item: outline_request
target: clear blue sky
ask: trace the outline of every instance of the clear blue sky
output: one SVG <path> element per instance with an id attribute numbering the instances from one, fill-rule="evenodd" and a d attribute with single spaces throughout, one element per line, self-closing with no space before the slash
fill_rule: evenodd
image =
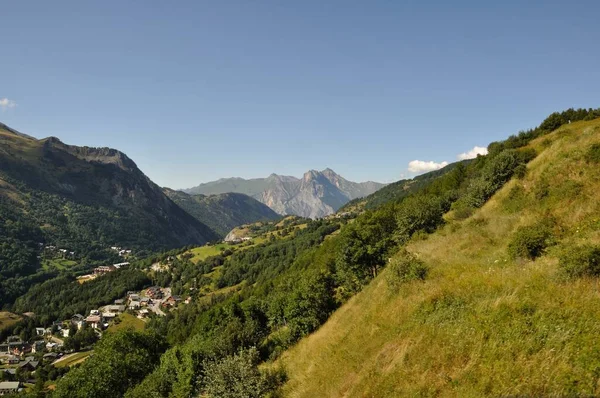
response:
<path id="1" fill-rule="evenodd" d="M 455 161 L 458 154 L 538 124 L 549 113 L 571 107 L 600 107 L 600 1 L 243 1 L 4 1 L 0 7 L 1 22 L 0 59 L 0 121 L 39 138 L 54 135 L 71 144 L 115 147 L 125 152 L 159 185 L 181 188 L 226 176 L 257 177 L 275 173 L 300 176 L 306 170 L 330 167 L 351 180 L 395 181 L 407 172 L 409 161 Z"/>

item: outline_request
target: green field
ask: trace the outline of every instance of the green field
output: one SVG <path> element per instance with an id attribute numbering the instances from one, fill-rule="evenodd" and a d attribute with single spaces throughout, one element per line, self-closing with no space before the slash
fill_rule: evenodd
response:
<path id="1" fill-rule="evenodd" d="M 44 260 L 42 264 L 43 269 L 47 270 L 51 268 L 55 268 L 59 270 L 63 270 L 71 267 L 77 265 L 77 262 L 72 260 L 64 259 L 53 259 L 49 260 Z"/>
<path id="2" fill-rule="evenodd" d="M 118 319 L 120 319 L 120 323 L 113 322 L 104 333 L 110 333 L 129 328 L 133 328 L 135 330 L 143 330 L 145 327 L 145 322 L 134 316 L 128 313 L 124 313 L 119 315 Z"/>
<path id="3" fill-rule="evenodd" d="M 210 246 L 205 246 L 194 248 L 189 251 L 194 256 L 190 260 L 195 263 L 199 261 L 202 261 L 209 257 L 219 255 L 221 251 L 231 246 L 225 243 L 221 243 L 216 245 Z"/>
<path id="4" fill-rule="evenodd" d="M 21 318 L 20 316 L 9 312 L 0 312 L 0 330 L 1 330 L 14 324 L 18 322 Z"/>
<path id="5" fill-rule="evenodd" d="M 75 353 L 68 356 L 64 359 L 59 360 L 59 361 L 54 363 L 54 366 L 58 368 L 64 367 L 71 366 L 81 363 L 87 359 L 92 353 L 93 355 L 93 350 L 89 350 L 91 351 L 87 351 Z"/>

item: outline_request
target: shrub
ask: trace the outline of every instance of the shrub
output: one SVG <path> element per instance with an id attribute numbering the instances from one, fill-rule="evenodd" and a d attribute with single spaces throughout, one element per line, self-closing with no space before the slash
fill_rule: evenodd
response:
<path id="1" fill-rule="evenodd" d="M 388 266 L 389 270 L 388 277 L 388 282 L 389 286 L 397 289 L 402 284 L 414 280 L 424 280 L 427 274 L 428 270 L 424 263 L 406 250 L 403 250 L 393 258 Z"/>
<path id="2" fill-rule="evenodd" d="M 539 183 L 535 185 L 534 189 L 533 190 L 534 198 L 539 201 L 545 198 L 549 195 L 549 190 L 550 186 L 547 180 L 544 178 L 545 179 L 541 179 Z"/>
<path id="3" fill-rule="evenodd" d="M 502 203 L 505 210 L 511 213 L 519 212 L 526 206 L 527 200 L 527 196 L 525 191 L 521 185 L 514 185 L 511 189 L 506 197 Z"/>
<path id="4" fill-rule="evenodd" d="M 205 373 L 204 380 L 205 392 L 208 397 L 235 398 L 241 398 L 262 397 L 278 388 L 286 379 L 285 373 L 282 369 L 264 372 L 258 369 L 258 364 L 260 361 L 258 350 L 253 347 L 246 350 L 241 350 L 235 355 L 218 360 L 210 360 L 204 362 Z"/>
<path id="5" fill-rule="evenodd" d="M 561 184 L 554 187 L 552 194 L 552 196 L 560 200 L 571 199 L 576 197 L 580 194 L 584 187 L 583 183 L 573 180 L 564 180 Z"/>
<path id="6" fill-rule="evenodd" d="M 600 276 L 600 246 L 584 245 L 583 246 L 573 247 L 567 250 L 560 258 L 560 266 L 568 277 L 573 278 L 587 276 Z"/>
<path id="7" fill-rule="evenodd" d="M 552 140 L 548 138 L 545 138 L 541 143 L 541 144 L 543 148 L 547 148 L 551 146 L 552 142 Z"/>
<path id="8" fill-rule="evenodd" d="M 527 172 L 527 169 L 525 164 L 519 164 L 515 169 L 514 173 L 515 177 L 519 179 L 523 179 L 525 176 Z"/>
<path id="9" fill-rule="evenodd" d="M 530 226 L 519 227 L 513 236 L 508 246 L 509 255 L 514 259 L 519 258 L 523 258 L 532 260 L 542 255 L 547 247 L 553 243 L 553 235 L 548 223 L 540 223 Z"/>
<path id="10" fill-rule="evenodd" d="M 585 157 L 588 162 L 593 163 L 600 163 L 600 143 L 596 143 L 592 145 L 591 146 L 588 150 Z"/>
<path id="11" fill-rule="evenodd" d="M 470 206 L 465 202 L 467 201 L 458 201 L 453 204 L 452 209 L 454 211 L 453 218 L 457 220 L 463 220 L 468 218 L 474 213 L 475 209 L 475 208 Z"/>

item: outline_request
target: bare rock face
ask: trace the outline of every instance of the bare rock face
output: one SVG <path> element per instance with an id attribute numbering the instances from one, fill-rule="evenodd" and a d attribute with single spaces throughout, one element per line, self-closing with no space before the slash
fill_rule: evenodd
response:
<path id="1" fill-rule="evenodd" d="M 320 218 L 332 214 L 349 201 L 356 198 L 369 195 L 385 185 L 374 182 L 355 183 L 345 179 L 330 169 L 321 171 L 311 170 L 305 173 L 302 178 L 272 174 L 268 178 L 260 179 L 245 180 L 238 178 L 224 179 L 199 185 L 185 191 L 194 194 L 214 194 L 226 191 L 246 193 L 268 206 L 276 212 L 282 215 L 295 215 L 312 218 Z"/>

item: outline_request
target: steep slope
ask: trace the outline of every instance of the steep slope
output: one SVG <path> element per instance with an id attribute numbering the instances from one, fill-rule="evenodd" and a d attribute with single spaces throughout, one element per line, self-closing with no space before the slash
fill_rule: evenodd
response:
<path id="1" fill-rule="evenodd" d="M 246 180 L 239 178 L 220 179 L 220 180 L 203 184 L 184 191 L 191 194 L 200 194 L 209 195 L 230 192 L 243 193 L 253 197 L 268 206 L 276 212 L 283 215 L 291 214 L 304 217 L 317 218 L 332 214 L 349 201 L 373 193 L 385 185 L 374 182 L 357 183 L 346 180 L 329 168 L 320 172 L 311 170 L 304 174 L 302 179 L 289 176 L 281 176 L 273 173 L 268 178 Z"/>
<path id="2" fill-rule="evenodd" d="M 441 169 L 426 173 L 415 177 L 411 179 L 403 179 L 387 185 L 368 195 L 363 195 L 345 204 L 339 211 L 345 211 L 361 209 L 371 209 L 376 208 L 386 203 L 398 201 L 419 190 L 427 186 L 437 178 L 450 172 L 460 165 L 466 166 L 473 160 L 465 160 L 450 164 Z"/>
<path id="3" fill-rule="evenodd" d="M 157 250 L 192 244 L 200 244 L 219 238 L 215 232 L 188 214 L 167 197 L 125 154 L 113 149 L 69 146 L 54 137 L 38 140 L 5 127 L 0 127 L 0 241 L 5 244 L 0 255 L 0 274 L 5 278 L 22 277 L 36 271 L 38 266 L 37 253 L 42 245 L 61 247 L 73 253 L 74 258 L 87 264 L 111 258 L 109 246 L 119 245 L 135 250 Z M 0 283 L 9 283 L 0 277 Z"/>
<path id="4" fill-rule="evenodd" d="M 323 327 L 288 351 L 282 358 L 290 379 L 284 394 L 291 397 L 428 396 L 592 396 L 598 394 L 600 351 L 597 336 L 600 325 L 600 297 L 597 292 L 597 259 L 583 260 L 582 253 L 589 253 L 581 245 L 600 245 L 600 120 L 568 124 L 530 144 L 539 154 L 528 166 L 524 178 L 511 180 L 480 209 L 463 221 L 453 220 L 453 214 L 447 214 L 448 225 L 431 236 L 412 240 L 406 248 L 430 269 L 425 280 L 394 284 L 391 269 L 387 268 L 367 287 L 338 310 Z M 534 261 L 510 256 L 518 242 L 533 247 L 551 245 Z M 588 276 L 574 277 L 573 269 L 566 268 L 570 258 L 578 258 L 574 266 L 581 271 L 588 261 Z M 404 255 L 400 253 L 390 260 L 392 264 L 400 261 Z M 549 235 L 541 239 L 536 236 L 546 228 Z"/>
<path id="5" fill-rule="evenodd" d="M 247 195 L 238 193 L 226 193 L 208 196 L 200 195 L 190 195 L 180 191 L 172 190 L 168 188 L 163 188 L 163 192 L 178 205 L 191 215 L 201 222 L 207 225 L 220 235 L 221 237 L 225 237 L 232 229 L 238 226 L 259 221 L 268 221 L 280 218 L 281 217 L 267 206 Z"/>

